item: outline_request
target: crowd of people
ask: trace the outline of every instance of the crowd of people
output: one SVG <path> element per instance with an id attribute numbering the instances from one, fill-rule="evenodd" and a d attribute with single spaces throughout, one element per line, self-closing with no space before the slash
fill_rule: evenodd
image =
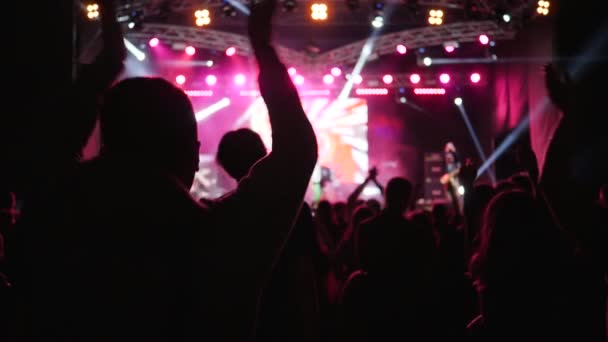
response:
<path id="1" fill-rule="evenodd" d="M 248 35 L 259 67 L 259 89 L 268 109 L 273 141 L 269 154 L 257 133 L 244 129 L 226 133 L 218 146 L 217 163 L 239 183 L 235 190 L 218 199 L 193 199 L 188 191 L 198 168 L 199 145 L 193 107 L 183 91 L 160 78 L 129 78 L 116 83 L 126 55 L 111 0 L 103 0 L 101 6 L 104 47 L 95 61 L 80 72 L 71 94 L 58 101 L 58 111 L 81 124 L 78 132 L 63 132 L 49 149 L 54 161 L 35 190 L 24 194 L 8 191 L 0 193 L 0 338 L 4 341 L 198 341 L 207 340 L 246 341 L 432 341 L 449 339 L 471 341 L 555 340 L 606 341 L 606 243 L 608 235 L 608 192 L 605 157 L 599 151 L 607 135 L 595 132 L 594 116 L 580 114 L 596 108 L 590 93 L 606 65 L 592 65 L 590 75 L 577 80 L 568 79 L 558 64 L 547 67 L 547 87 L 552 100 L 564 112 L 564 119 L 554 139 L 543 170 L 539 170 L 532 150 L 518 150 L 520 168 L 526 170 L 494 185 L 477 181 L 477 165 L 468 159 L 461 167 L 458 181 L 466 189 L 463 204 L 436 203 L 430 211 L 412 207 L 412 182 L 399 176 L 381 185 L 375 168 L 344 202 L 321 201 L 312 207 L 303 201 L 317 158 L 316 138 L 288 73 L 272 45 L 272 20 L 277 0 L 252 2 Z M 98 118 L 104 147 L 97 158 L 81 163 L 78 156 Z M 373 184 L 381 189 L 383 201 L 359 199 L 365 187 Z M 590 146 L 583 159 L 567 147 Z M 575 139 L 585 133 L 584 146 Z M 585 169 L 584 176 L 571 165 Z"/>

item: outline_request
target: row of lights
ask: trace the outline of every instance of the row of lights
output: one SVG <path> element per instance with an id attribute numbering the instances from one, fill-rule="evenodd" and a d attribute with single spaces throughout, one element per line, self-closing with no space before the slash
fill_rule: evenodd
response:
<path id="1" fill-rule="evenodd" d="M 304 84 L 305 80 L 303 76 L 296 73 L 295 68 L 290 68 L 289 72 L 295 85 L 300 85 Z M 340 74 L 334 73 L 323 75 L 323 84 L 330 85 L 334 83 L 335 79 Z M 245 84 L 247 80 L 246 76 L 240 73 L 235 75 L 233 80 L 236 85 L 240 86 Z M 448 85 L 452 79 L 449 73 L 443 73 L 439 75 L 439 80 L 441 84 Z M 217 84 L 218 78 L 214 75 L 207 75 L 204 82 L 209 86 L 213 86 Z M 410 75 L 409 80 L 411 84 L 418 85 L 422 80 L 420 74 L 414 73 Z M 478 84 L 481 80 L 481 75 L 475 71 L 469 78 L 472 84 Z M 394 83 L 394 76 L 387 74 L 382 77 L 382 82 L 387 85 Z M 186 76 L 179 74 L 175 80 L 177 84 L 182 85 L 186 83 Z M 353 83 L 357 84 L 361 84 L 363 80 L 362 75 L 355 75 L 354 78 Z"/>

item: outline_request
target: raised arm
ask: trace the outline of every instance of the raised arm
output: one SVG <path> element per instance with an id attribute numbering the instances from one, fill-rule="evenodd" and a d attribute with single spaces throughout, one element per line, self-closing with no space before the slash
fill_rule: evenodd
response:
<path id="1" fill-rule="evenodd" d="M 315 134 L 302 108 L 297 91 L 292 83 L 286 68 L 280 61 L 270 42 L 272 16 L 277 0 L 271 0 L 253 5 L 250 18 L 249 33 L 254 52 L 259 65 L 259 88 L 267 106 L 272 132 L 272 149 L 269 154 L 254 165 L 247 176 L 240 182 L 235 192 L 220 202 L 218 208 L 221 221 L 247 222 L 239 232 L 231 232 L 229 238 L 234 247 L 238 249 L 235 255 L 225 255 L 225 260 L 246 272 L 255 272 L 252 277 L 259 277 L 261 272 L 270 271 L 274 261 L 289 233 L 298 214 L 317 159 L 317 147 Z"/>

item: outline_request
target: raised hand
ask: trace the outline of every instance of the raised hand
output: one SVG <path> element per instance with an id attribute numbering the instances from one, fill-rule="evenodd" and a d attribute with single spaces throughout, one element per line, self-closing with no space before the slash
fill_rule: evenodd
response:
<path id="1" fill-rule="evenodd" d="M 369 180 L 373 180 L 377 178 L 378 172 L 377 168 L 375 167 L 374 167 L 369 171 L 368 178 Z"/>
<path id="2" fill-rule="evenodd" d="M 272 32 L 272 19 L 276 8 L 277 0 L 253 0 L 250 9 L 251 9 L 251 13 L 249 17 L 248 28 L 248 32 L 252 46 L 254 48 L 266 46 L 270 44 Z"/>

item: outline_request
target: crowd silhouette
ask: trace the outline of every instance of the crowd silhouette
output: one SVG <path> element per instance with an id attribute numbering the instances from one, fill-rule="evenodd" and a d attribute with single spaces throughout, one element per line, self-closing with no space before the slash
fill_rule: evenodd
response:
<path id="1" fill-rule="evenodd" d="M 258 134 L 245 128 L 226 133 L 219 144 L 216 161 L 238 184 L 235 190 L 217 199 L 194 198 L 188 193 L 199 165 L 197 125 L 190 100 L 182 90 L 160 78 L 127 78 L 117 83 L 126 55 L 112 0 L 101 2 L 103 48 L 92 64 L 82 67 L 71 89 L 56 99 L 54 111 L 61 113 L 54 139 L 43 146 L 48 171 L 25 190 L 15 192 L 9 179 L 0 183 L 0 340 L 5 341 L 397 341 L 463 340 L 468 341 L 606 341 L 608 198 L 606 126 L 600 83 L 607 70 L 605 38 L 582 74 L 575 74 L 560 60 L 546 67 L 546 85 L 551 100 L 564 114 L 540 171 L 533 150 L 522 148 L 516 152 L 520 172 L 494 185 L 477 181 L 477 164 L 468 158 L 461 167 L 458 180 L 465 190 L 463 203 L 436 203 L 429 209 L 412 210 L 413 184 L 399 176 L 382 185 L 375 168 L 344 202 L 305 204 L 304 199 L 317 159 L 317 140 L 292 82 L 272 43 L 272 22 L 277 0 L 252 2 L 247 33 L 259 68 L 259 89 L 267 107 L 272 133 L 272 148 L 268 152 Z M 561 2 L 556 25 L 556 48 L 560 56 L 580 57 L 586 52 L 584 42 L 606 34 L 606 21 L 590 22 L 568 32 L 563 28 L 586 13 L 571 2 Z M 79 156 L 98 119 L 103 143 L 99 156 L 84 163 Z M 366 186 L 378 186 L 384 201 L 359 199 Z"/>

